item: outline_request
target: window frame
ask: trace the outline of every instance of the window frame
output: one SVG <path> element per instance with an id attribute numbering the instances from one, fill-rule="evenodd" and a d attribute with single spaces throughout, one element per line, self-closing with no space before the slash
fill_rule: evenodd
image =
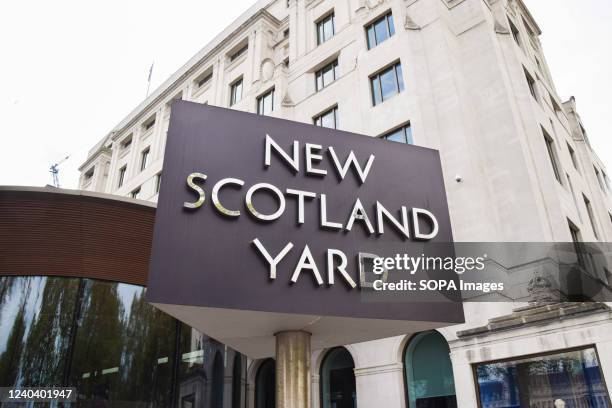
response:
<path id="1" fill-rule="evenodd" d="M 259 95 L 256 99 L 257 114 L 260 115 L 265 116 L 274 111 L 274 105 L 275 87 L 273 86 L 266 91 Z M 269 96 L 271 97 L 271 107 L 269 112 L 264 112 L 265 106 L 265 98 Z"/>
<path id="2" fill-rule="evenodd" d="M 130 192 L 130 197 L 133 199 L 139 199 L 138 197 L 142 190 L 141 186 L 138 186 Z"/>
<path id="3" fill-rule="evenodd" d="M 142 150 L 140 156 L 140 172 L 144 171 L 147 167 L 149 163 L 149 158 L 151 151 L 151 150 L 150 146 L 148 146 Z"/>
<path id="4" fill-rule="evenodd" d="M 600 371 L 604 384 L 606 385 L 605 378 L 603 374 L 601 359 L 596 344 L 592 343 L 591 344 L 581 345 L 580 346 L 551 350 L 538 353 L 532 353 L 504 358 L 484 361 L 470 363 L 472 371 L 473 382 L 475 387 L 477 408 L 482 408 L 480 388 L 478 382 L 478 378 L 477 367 L 480 365 L 485 365 L 531 359 L 532 358 L 549 356 L 553 355 L 585 350 L 593 348 L 598 361 Z"/>
<path id="5" fill-rule="evenodd" d="M 379 105 L 397 95 L 405 90 L 405 84 L 403 78 L 403 70 L 401 66 L 401 60 L 397 60 L 387 65 L 369 76 L 371 96 L 371 101 L 374 107 L 375 106 Z M 381 77 L 392 69 L 394 73 L 396 92 L 392 95 L 385 99 L 384 100 L 383 94 Z M 375 85 L 375 82 L 378 82 L 378 90 L 380 94 L 380 100 L 377 104 Z M 398 75 L 398 67 L 401 74 L 402 75 Z"/>
<path id="6" fill-rule="evenodd" d="M 535 79 L 534 78 L 528 71 L 525 67 L 524 70 L 527 84 L 531 95 L 538 103 L 540 102 L 539 95 L 537 88 L 537 84 Z"/>
<path id="7" fill-rule="evenodd" d="M 229 86 L 230 86 L 230 96 L 229 107 L 233 106 L 241 101 L 243 96 L 243 85 L 244 87 L 243 80 L 243 76 L 240 76 L 240 77 L 231 82 Z M 237 100 L 236 98 L 236 94 L 235 90 L 237 90 L 239 85 L 240 91 L 240 96 Z"/>
<path id="8" fill-rule="evenodd" d="M 516 44 L 518 45 L 521 50 L 523 49 L 522 40 L 521 34 L 516 24 L 509 18 L 508 18 L 510 29 L 511 34 Z"/>
<path id="9" fill-rule="evenodd" d="M 576 171 L 580 173 L 579 165 L 576 157 L 576 153 L 572 146 L 568 143 L 570 142 L 565 142 L 567 143 L 568 151 L 569 155 L 573 165 L 576 170 Z"/>
<path id="10" fill-rule="evenodd" d="M 144 132 L 148 132 L 152 130 L 156 123 L 156 115 L 154 115 L 154 116 L 145 122 L 144 122 L 142 126 L 144 130 Z"/>
<path id="11" fill-rule="evenodd" d="M 231 63 L 237 60 L 248 52 L 249 45 L 248 40 L 245 44 L 236 49 L 228 55 L 229 62 Z"/>
<path id="12" fill-rule="evenodd" d="M 391 141 L 393 142 L 414 145 L 414 137 L 413 137 L 411 121 L 406 122 L 393 128 L 377 137 L 386 141 Z M 400 130 L 402 130 L 406 141 L 404 142 L 398 142 L 393 140 L 389 140 L 388 137 L 394 134 Z M 410 129 L 410 137 L 406 133 L 406 129 Z"/>
<path id="13" fill-rule="evenodd" d="M 554 140 L 542 126 L 542 132 L 549 158 L 553 171 L 554 176 L 561 185 L 563 185 L 561 174 L 562 169 L 559 163 L 558 157 L 556 153 L 554 144 Z"/>
<path id="14" fill-rule="evenodd" d="M 381 15 L 364 26 L 366 39 L 366 44 L 368 51 L 376 47 L 382 43 L 388 40 L 396 34 L 395 27 L 392 10 L 388 10 L 388 11 Z M 387 37 L 379 41 L 377 37 L 376 30 L 376 25 L 384 21 L 387 33 Z M 372 29 L 374 44 L 370 44 L 370 39 L 369 30 Z"/>
<path id="15" fill-rule="evenodd" d="M 593 211 L 593 206 L 592 208 L 591 202 L 583 192 L 582 195 L 583 200 L 591 226 L 591 228 L 593 232 L 596 239 L 599 239 L 599 235 L 597 226 L 596 225 L 595 215 Z"/>
<path id="16" fill-rule="evenodd" d="M 338 59 L 336 58 L 315 71 L 315 87 L 316 93 L 324 89 L 328 86 L 335 82 L 338 78 Z M 333 78 L 330 82 L 326 84 L 324 80 L 325 76 L 325 69 L 331 66 L 330 70 Z M 322 85 L 319 89 L 319 78 L 321 78 L 321 83 Z"/>
<path id="17" fill-rule="evenodd" d="M 117 188 L 121 188 L 124 185 L 125 181 L 125 176 L 127 172 L 127 164 L 126 164 L 119 168 L 119 169 Z"/>
<path id="18" fill-rule="evenodd" d="M 158 194 L 159 194 L 161 183 L 162 172 L 160 172 L 156 174 L 155 179 L 155 193 Z"/>
<path id="19" fill-rule="evenodd" d="M 318 114 L 313 117 L 313 125 L 319 127 L 338 130 L 339 121 L 338 112 L 338 105 L 336 104 Z M 323 117 L 331 113 L 333 114 L 334 122 L 334 127 L 332 128 L 323 125 Z M 320 121 L 320 124 L 316 123 Z"/>
<path id="20" fill-rule="evenodd" d="M 204 87 L 209 84 L 212 80 L 213 76 L 213 69 L 206 71 L 196 78 L 195 81 L 197 89 L 200 89 Z"/>
<path id="21" fill-rule="evenodd" d="M 317 46 L 318 46 L 328 41 L 335 36 L 336 32 L 335 27 L 335 12 L 332 8 L 332 10 L 326 13 L 319 18 L 315 22 L 316 37 L 317 41 Z M 331 34 L 329 37 L 325 37 L 325 23 L 329 21 L 331 22 Z"/>

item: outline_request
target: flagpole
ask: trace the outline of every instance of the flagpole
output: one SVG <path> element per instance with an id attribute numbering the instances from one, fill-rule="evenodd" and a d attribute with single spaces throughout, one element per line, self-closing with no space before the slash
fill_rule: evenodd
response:
<path id="1" fill-rule="evenodd" d="M 147 89 L 146 96 L 147 98 L 149 94 L 151 81 L 153 68 L 154 66 L 154 62 L 153 62 L 150 67 L 148 78 Z"/>

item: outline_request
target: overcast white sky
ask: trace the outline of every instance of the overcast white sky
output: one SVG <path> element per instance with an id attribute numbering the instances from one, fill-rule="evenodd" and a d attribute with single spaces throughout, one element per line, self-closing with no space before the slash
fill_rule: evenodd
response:
<path id="1" fill-rule="evenodd" d="M 78 166 L 84 161 L 88 150 L 139 103 L 145 96 L 149 66 L 155 61 L 152 89 L 161 83 L 255 1 L 251 0 L 214 1 L 210 0 L 110 0 L 98 1 L 66 0 L 21 0 L 0 2 L 0 148 L 0 185 L 43 185 L 52 183 L 48 166 L 67 155 L 72 157 L 61 166 L 60 179 L 63 188 L 77 188 Z M 574 94 L 592 144 L 608 168 L 612 172 L 612 63 L 612 0 L 525 0 L 543 31 L 542 41 L 557 89 L 563 100 Z"/>

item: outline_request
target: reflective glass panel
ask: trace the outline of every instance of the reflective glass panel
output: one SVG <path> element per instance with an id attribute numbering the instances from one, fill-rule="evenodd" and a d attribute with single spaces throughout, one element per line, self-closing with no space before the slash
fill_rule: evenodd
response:
<path id="1" fill-rule="evenodd" d="M 449 348 L 447 342 L 438 332 L 431 331 L 418 334 L 409 342 L 405 355 L 405 367 L 408 390 L 407 391 L 409 408 L 426 408 L 430 407 L 443 408 L 457 408 L 452 367 L 449 355 Z"/>
<path id="2" fill-rule="evenodd" d="M 606 388 L 600 368 L 598 358 L 594 348 L 584 349 L 511 361 L 478 365 L 476 369 L 478 381 L 479 396 L 482 408 L 503 407 L 585 407 L 608 408 L 612 406 Z"/>
<path id="3" fill-rule="evenodd" d="M 339 347 L 329 351 L 324 360 L 321 367 L 321 394 L 322 408 L 356 408 L 356 387 L 354 371 L 354 362 L 349 352 L 343 347 Z"/>
<path id="4" fill-rule="evenodd" d="M 145 298 L 145 289 L 141 286 L 89 280 L 85 280 L 81 297 L 80 314 L 75 339 L 71 373 L 73 383 L 78 389 L 78 406 L 103 405 L 111 401 L 115 404 L 126 404 L 130 406 L 165 407 L 170 405 L 172 365 L 175 340 L 174 330 L 175 324 L 173 319 L 149 305 Z"/>
<path id="5" fill-rule="evenodd" d="M 78 279 L 53 278 L 49 277 L 0 277 L 0 386 L 60 386 L 65 384 L 66 364 L 73 327 L 73 317 L 79 281 Z"/>

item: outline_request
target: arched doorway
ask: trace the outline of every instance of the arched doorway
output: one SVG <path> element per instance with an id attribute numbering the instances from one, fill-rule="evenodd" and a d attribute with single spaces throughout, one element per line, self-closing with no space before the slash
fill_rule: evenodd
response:
<path id="1" fill-rule="evenodd" d="M 211 408 L 223 408 L 224 376 L 224 369 L 223 358 L 220 352 L 216 352 L 213 362 L 212 378 L 211 391 Z"/>
<path id="2" fill-rule="evenodd" d="M 275 361 L 272 359 L 266 359 L 258 368 L 255 381 L 255 408 L 275 408 L 276 404 L 275 385 Z"/>
<path id="3" fill-rule="evenodd" d="M 232 408 L 240 408 L 242 401 L 242 359 L 240 354 L 236 353 L 234 359 L 232 375 Z"/>
<path id="4" fill-rule="evenodd" d="M 351 355 L 345 347 L 337 347 L 327 352 L 321 365 L 320 380 L 321 408 L 356 408 L 356 388 L 354 370 L 354 362 Z"/>
<path id="5" fill-rule="evenodd" d="M 442 335 L 436 331 L 429 331 L 418 334 L 412 338 L 405 349 L 404 358 L 404 363 L 407 391 L 408 408 L 453 408 L 457 407 L 452 366 L 449 355 L 449 349 L 448 344 Z"/>

